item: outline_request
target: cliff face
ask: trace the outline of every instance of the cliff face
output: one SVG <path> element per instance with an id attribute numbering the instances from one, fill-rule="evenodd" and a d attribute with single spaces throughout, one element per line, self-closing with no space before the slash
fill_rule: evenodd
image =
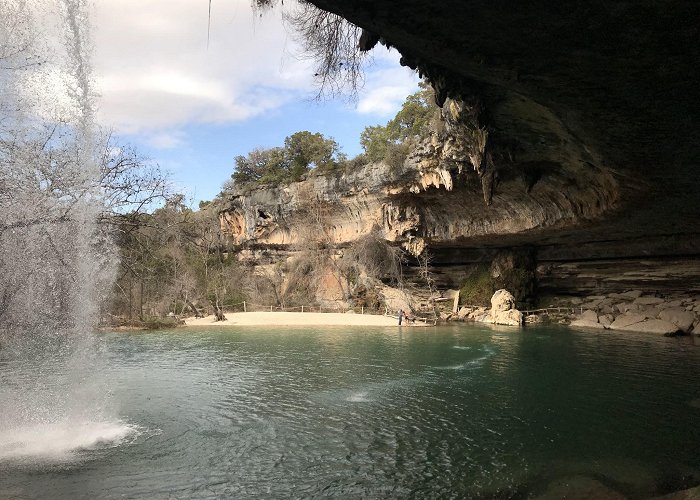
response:
<path id="1" fill-rule="evenodd" d="M 498 236 L 521 233 L 532 229 L 556 226 L 594 218 L 611 206 L 615 199 L 614 182 L 605 176 L 601 179 L 592 175 L 586 179 L 578 179 L 560 170 L 551 172 L 529 190 L 527 180 L 521 177 L 505 178 L 498 183 L 491 205 L 485 206 L 478 177 L 474 173 L 441 168 L 421 170 L 420 164 L 409 160 L 396 169 L 384 164 L 369 164 L 357 171 L 342 175 L 312 177 L 306 180 L 283 187 L 261 188 L 233 197 L 230 208 L 221 213 L 222 228 L 232 239 L 234 245 L 255 245 L 272 246 L 301 244 L 299 228 L 307 224 L 310 217 L 319 217 L 327 229 L 331 242 L 337 245 L 347 244 L 377 228 L 388 241 L 400 243 L 407 248 L 427 242 L 436 244 L 457 243 L 473 237 Z"/>
<path id="2" fill-rule="evenodd" d="M 568 290 L 584 293 L 635 287 L 650 291 L 666 288 L 700 290 L 700 205 L 698 197 L 700 145 L 700 72 L 696 61 L 700 60 L 700 4 L 692 0 L 579 2 L 574 0 L 530 2 L 453 0 L 430 2 L 423 0 L 309 0 L 318 7 L 340 15 L 402 52 L 402 63 L 416 69 L 433 83 L 448 131 L 418 145 L 401 166 L 373 164 L 343 175 L 316 177 L 282 188 L 261 188 L 234 197 L 220 220 L 237 246 L 304 246 L 299 227 L 315 219 L 330 243 L 343 246 L 375 228 L 389 240 L 417 254 L 427 246 L 432 253 L 435 274 L 443 286 L 458 286 L 473 264 L 489 261 L 503 248 L 527 247 L 536 252 L 541 285 L 549 294 Z"/>
<path id="3" fill-rule="evenodd" d="M 539 160 L 522 157 L 519 163 L 485 162 L 478 157 L 484 155 L 463 116 L 463 107 L 450 100 L 443 110 L 443 127 L 416 145 L 405 160 L 398 165 L 368 164 L 355 171 L 316 176 L 282 187 L 262 187 L 233 196 L 229 208 L 221 213 L 222 228 L 236 246 L 293 246 L 303 244 L 304 227 L 313 219 L 321 226 L 331 244 L 343 246 L 376 230 L 387 240 L 403 246 L 416 256 L 427 245 L 468 245 L 472 238 L 487 239 L 519 234 L 536 229 L 570 226 L 598 217 L 613 206 L 617 198 L 617 184 L 613 177 L 578 140 L 569 134 L 555 118 L 540 110 L 540 120 L 526 125 L 555 137 L 560 147 L 555 149 L 544 141 L 539 149 Z"/>
<path id="4" fill-rule="evenodd" d="M 258 263 L 280 261 L 309 245 L 309 238 L 340 249 L 372 233 L 418 256 L 427 249 L 431 256 L 435 278 L 441 288 L 458 288 L 476 267 L 485 265 L 505 249 L 525 248 L 536 256 L 539 290 L 545 294 L 619 292 L 635 287 L 646 291 L 671 290 L 700 290 L 697 220 L 683 218 L 682 212 L 654 211 L 669 200 L 652 198 L 642 210 L 631 210 L 620 197 L 636 190 L 643 192 L 644 182 L 622 176 L 602 161 L 600 154 L 572 133 L 547 109 L 538 106 L 520 126 L 534 136 L 547 137 L 516 158 L 497 158 L 474 137 L 475 129 L 461 103 L 448 100 L 442 111 L 442 125 L 414 147 L 404 161 L 394 165 L 382 163 L 369 164 L 355 170 L 315 176 L 284 186 L 262 186 L 232 195 L 228 207 L 220 213 L 221 227 L 235 249 L 244 250 L 238 255 Z"/>

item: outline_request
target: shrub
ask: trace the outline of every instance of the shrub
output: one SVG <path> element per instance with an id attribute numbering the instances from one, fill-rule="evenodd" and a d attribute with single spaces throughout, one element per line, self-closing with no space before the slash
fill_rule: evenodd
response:
<path id="1" fill-rule="evenodd" d="M 158 317 L 149 317 L 144 319 L 143 324 L 146 330 L 150 330 L 165 329 L 174 328 L 181 324 L 181 320 L 174 317 L 166 317 L 162 318 Z"/>
<path id="2" fill-rule="evenodd" d="M 494 285 L 489 268 L 483 265 L 477 267 L 465 281 L 460 290 L 460 300 L 463 305 L 467 305 L 490 306 L 490 300 L 494 292 Z"/>

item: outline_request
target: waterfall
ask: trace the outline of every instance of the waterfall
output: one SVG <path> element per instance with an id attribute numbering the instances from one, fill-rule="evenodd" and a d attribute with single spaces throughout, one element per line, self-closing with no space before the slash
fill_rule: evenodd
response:
<path id="1" fill-rule="evenodd" d="M 110 285 L 116 264 L 109 235 L 96 222 L 103 208 L 100 195 L 100 167 L 96 150 L 95 101 L 89 59 L 90 46 L 86 0 L 58 0 L 54 3 L 5 0 L 0 4 L 0 381 L 0 460 L 48 458 L 61 460 L 97 443 L 121 439 L 131 429 L 114 418 L 106 378 L 100 375 L 100 338 L 95 332 L 101 298 Z"/>

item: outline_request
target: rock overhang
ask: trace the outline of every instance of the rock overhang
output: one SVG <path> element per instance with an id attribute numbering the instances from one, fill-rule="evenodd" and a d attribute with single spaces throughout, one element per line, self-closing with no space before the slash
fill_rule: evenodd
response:
<path id="1" fill-rule="evenodd" d="M 421 71 L 448 96 L 478 99 L 483 109 L 480 119 L 489 130 L 495 154 L 516 155 L 516 164 L 525 165 L 535 180 L 545 165 L 575 173 L 609 173 L 620 186 L 620 204 L 641 231 L 663 232 L 669 219 L 682 216 L 691 232 L 699 232 L 700 211 L 695 188 L 700 180 L 698 157 L 700 105 L 699 70 L 700 6 L 694 1 L 674 0 L 663 2 L 616 1 L 590 2 L 544 0 L 537 2 L 447 0 L 439 3 L 421 0 L 311 0 L 314 5 L 338 14 L 375 34 L 402 53 L 404 63 Z M 616 224 L 621 212 L 616 212 L 601 222 Z M 572 149 L 582 152 L 572 157 Z"/>

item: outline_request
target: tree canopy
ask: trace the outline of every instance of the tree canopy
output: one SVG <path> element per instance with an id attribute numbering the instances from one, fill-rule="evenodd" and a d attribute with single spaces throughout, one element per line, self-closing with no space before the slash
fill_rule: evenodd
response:
<path id="1" fill-rule="evenodd" d="M 425 137 L 429 132 L 429 126 L 432 119 L 438 113 L 438 109 L 434 102 L 432 89 L 428 84 L 420 82 L 421 90 L 408 96 L 399 111 L 393 119 L 389 120 L 385 126 L 378 125 L 366 127 L 361 135 L 360 143 L 369 161 L 379 162 L 387 160 L 397 147 L 411 141 Z"/>
<path id="2" fill-rule="evenodd" d="M 302 176 L 312 170 L 327 171 L 332 169 L 345 158 L 335 140 L 325 137 L 319 133 L 312 133 L 308 131 L 299 131 L 285 138 L 283 147 L 263 148 L 258 148 L 252 151 L 245 156 L 241 155 L 235 157 L 235 171 L 231 176 L 235 184 L 240 186 L 258 183 L 265 184 L 277 184 L 301 180 Z"/>

